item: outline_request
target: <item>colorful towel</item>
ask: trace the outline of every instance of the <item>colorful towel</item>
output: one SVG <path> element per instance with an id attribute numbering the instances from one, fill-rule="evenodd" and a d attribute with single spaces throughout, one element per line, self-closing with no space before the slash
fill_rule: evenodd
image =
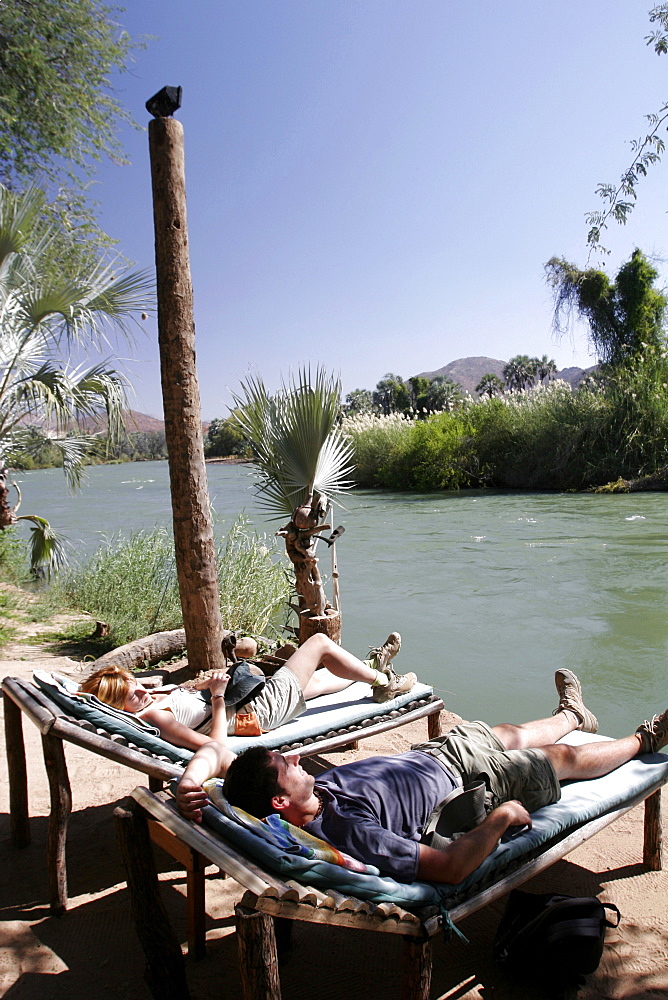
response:
<path id="1" fill-rule="evenodd" d="M 375 866 L 367 865 L 340 851 L 328 843 L 293 825 L 274 814 L 269 815 L 265 820 L 261 820 L 239 808 L 231 805 L 224 796 L 222 791 L 223 781 L 217 777 L 205 781 L 203 787 L 213 805 L 229 819 L 238 823 L 285 853 L 317 861 L 327 862 L 357 873 L 378 875 L 379 871 Z"/>

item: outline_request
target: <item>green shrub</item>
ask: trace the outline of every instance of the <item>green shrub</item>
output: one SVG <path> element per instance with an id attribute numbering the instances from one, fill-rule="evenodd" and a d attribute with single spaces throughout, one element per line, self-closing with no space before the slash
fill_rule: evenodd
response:
<path id="1" fill-rule="evenodd" d="M 26 542 L 20 538 L 15 528 L 8 528 L 0 532 L 0 577 L 2 581 L 18 584 L 27 582 L 30 576 L 28 546 Z"/>
<path id="2" fill-rule="evenodd" d="M 53 585 L 54 597 L 89 613 L 110 625 L 109 649 L 154 632 L 182 627 L 182 615 L 177 582 L 172 536 L 165 528 L 156 528 L 151 531 L 139 531 L 126 538 L 114 537 L 103 544 L 83 565 L 69 569 Z M 225 627 L 256 633 L 263 632 L 290 593 L 290 586 L 284 570 L 277 564 L 263 540 L 250 532 L 246 521 L 240 517 L 219 546 L 217 555 L 221 590 L 221 609 Z"/>

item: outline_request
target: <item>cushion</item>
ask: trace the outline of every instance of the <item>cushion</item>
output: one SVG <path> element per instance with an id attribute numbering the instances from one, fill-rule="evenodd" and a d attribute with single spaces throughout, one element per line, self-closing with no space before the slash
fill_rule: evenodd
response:
<path id="1" fill-rule="evenodd" d="M 407 705 L 413 701 L 427 698 L 433 695 L 433 688 L 418 682 L 409 692 L 384 703 L 376 703 L 371 696 L 371 686 L 363 682 L 355 682 L 341 691 L 307 701 L 307 710 L 297 718 L 274 730 L 256 737 L 228 737 L 228 744 L 231 750 L 238 753 L 251 746 L 262 745 L 272 749 L 288 744 L 292 744 L 373 718 L 379 718 Z"/>
<path id="2" fill-rule="evenodd" d="M 470 876 L 457 886 L 438 883 L 402 883 L 388 877 L 351 871 L 315 858 L 297 856 L 218 811 L 214 806 L 206 806 L 203 812 L 204 823 L 261 864 L 266 870 L 275 872 L 283 879 L 293 878 L 303 883 L 324 889 L 331 888 L 358 898 L 380 902 L 392 902 L 410 910 L 434 903 L 449 909 L 497 881 L 524 860 L 538 854 L 548 845 L 585 823 L 643 797 L 668 779 L 668 754 L 644 754 L 601 778 L 563 784 L 561 800 L 532 814 L 533 828 L 517 836 L 502 840 L 494 851 Z M 575 732 L 563 741 L 574 744 L 606 738 Z"/>
<path id="3" fill-rule="evenodd" d="M 173 763 L 184 765 L 191 759 L 192 751 L 179 748 L 161 738 L 158 730 L 131 713 L 115 709 L 91 695 L 72 690 L 73 682 L 66 678 L 35 669 L 33 676 L 36 685 L 67 713 L 109 733 L 122 736 L 137 746 L 142 747 L 159 757 L 165 757 Z"/>

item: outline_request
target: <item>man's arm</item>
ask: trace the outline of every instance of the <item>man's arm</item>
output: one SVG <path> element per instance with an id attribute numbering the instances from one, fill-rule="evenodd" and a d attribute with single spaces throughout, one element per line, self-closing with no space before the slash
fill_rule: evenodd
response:
<path id="1" fill-rule="evenodd" d="M 473 872 L 494 849 L 500 837 L 512 826 L 531 825 L 530 815 L 519 801 L 513 800 L 503 804 L 492 811 L 480 825 L 460 837 L 443 850 L 436 849 L 425 845 L 419 844 L 418 879 L 423 880 L 457 884 Z"/>
<path id="2" fill-rule="evenodd" d="M 187 818 L 201 823 L 203 805 L 207 803 L 207 796 L 202 787 L 203 782 L 213 776 L 224 776 L 235 756 L 224 741 L 209 741 L 198 749 L 187 765 L 176 791 L 176 801 L 179 811 Z"/>

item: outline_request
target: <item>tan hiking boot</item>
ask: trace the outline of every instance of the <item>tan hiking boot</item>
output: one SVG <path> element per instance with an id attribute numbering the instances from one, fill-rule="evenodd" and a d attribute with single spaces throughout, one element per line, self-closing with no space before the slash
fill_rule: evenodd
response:
<path id="1" fill-rule="evenodd" d="M 555 671 L 555 683 L 560 700 L 557 709 L 551 714 L 555 715 L 562 711 L 569 710 L 578 718 L 579 722 L 577 729 L 587 733 L 596 733 L 598 728 L 598 720 L 584 705 L 581 686 L 577 676 L 569 669 L 563 668 Z"/>
<path id="2" fill-rule="evenodd" d="M 643 734 L 645 745 L 642 752 L 647 753 L 656 753 L 668 744 L 668 708 L 665 711 L 654 716 L 651 721 L 645 720 L 636 730 L 635 732 Z"/>
<path id="3" fill-rule="evenodd" d="M 370 649 L 369 658 L 368 662 L 372 668 L 389 676 L 393 669 L 388 666 L 392 659 L 396 656 L 401 647 L 401 635 L 397 632 L 392 632 L 381 646 Z"/>
<path id="4" fill-rule="evenodd" d="M 383 703 L 389 701 L 398 696 L 411 690 L 417 682 L 417 676 L 412 672 L 402 675 L 397 674 L 390 666 L 387 671 L 389 678 L 387 685 L 374 686 L 372 690 L 372 696 L 374 701 L 378 703 Z"/>

